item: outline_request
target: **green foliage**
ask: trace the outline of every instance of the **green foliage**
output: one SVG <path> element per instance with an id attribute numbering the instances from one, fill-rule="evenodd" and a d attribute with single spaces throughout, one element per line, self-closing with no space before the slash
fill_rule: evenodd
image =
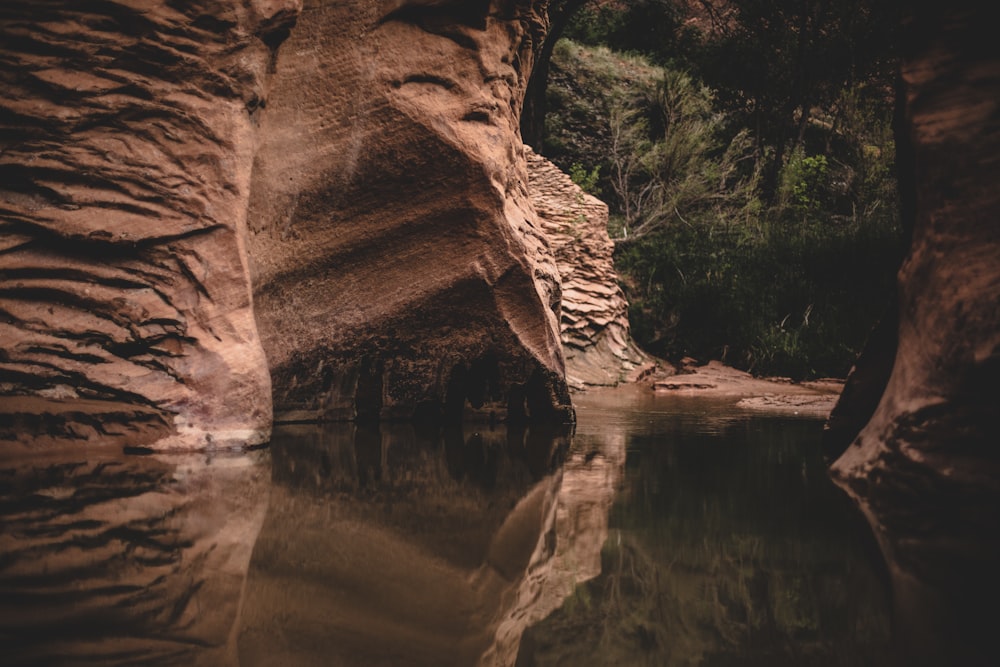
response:
<path id="1" fill-rule="evenodd" d="M 686 33 L 684 29 L 685 14 L 682 4 L 671 0 L 597 0 L 585 5 L 573 18 L 566 32 L 566 36 L 580 43 L 595 46 L 601 45 L 613 47 L 616 51 L 641 53 L 653 61 L 664 62 L 683 49 Z"/>
<path id="2" fill-rule="evenodd" d="M 687 223 L 703 217 L 719 217 L 738 205 L 747 192 L 731 179 L 741 149 L 746 147 L 739 137 L 730 142 L 727 150 L 724 133 L 723 117 L 714 111 L 712 92 L 683 71 L 665 69 L 652 94 L 629 107 L 615 107 L 611 115 L 612 153 L 612 186 L 620 202 L 626 225 L 625 235 L 643 235 L 672 224 Z"/>
<path id="3" fill-rule="evenodd" d="M 899 255 L 899 235 L 896 227 L 872 228 L 788 217 L 756 219 L 752 224 L 703 224 L 673 228 L 618 247 L 616 261 L 630 299 L 633 334 L 649 350 L 668 359 L 689 356 L 705 359 L 719 358 L 752 372 L 802 378 L 846 373 L 865 340 L 872 324 L 883 314 Z"/>
<path id="4" fill-rule="evenodd" d="M 597 170 L 598 178 L 587 191 L 608 201 L 614 197 L 610 183 L 611 124 L 610 119 L 615 106 L 631 106 L 631 100 L 649 96 L 661 74 L 660 70 L 641 57 L 621 54 L 602 47 L 588 48 L 568 40 L 560 40 L 555 46 L 551 63 L 547 101 L 548 113 L 546 117 L 544 154 L 566 172 L 571 173 L 575 165 L 589 174 Z"/>
<path id="5" fill-rule="evenodd" d="M 577 162 L 572 164 L 569 169 L 569 174 L 573 182 L 586 192 L 593 194 L 599 192 L 597 185 L 600 177 L 600 165 L 593 167 L 589 172 L 584 166 Z"/>
<path id="6" fill-rule="evenodd" d="M 780 200 L 788 202 L 801 212 L 808 213 L 818 212 L 824 204 L 828 187 L 827 183 L 830 169 L 827 159 L 824 155 L 805 156 L 801 150 L 795 153 L 784 168 Z"/>
<path id="7" fill-rule="evenodd" d="M 552 65 L 553 79 L 549 86 L 546 155 L 570 174 L 584 189 L 605 199 L 611 208 L 616 238 L 640 236 L 666 226 L 691 223 L 703 217 L 744 216 L 760 207 L 754 189 L 759 176 L 753 157 L 753 141 L 749 131 L 729 128 L 723 115 L 715 109 L 713 91 L 684 71 L 657 67 L 641 56 L 617 54 L 604 47 L 588 48 L 566 39 L 556 44 Z"/>
<path id="8" fill-rule="evenodd" d="M 843 7 L 813 1 L 761 0 L 733 5 L 724 22 L 714 15 L 684 22 L 680 5 L 666 0 L 595 3 L 579 15 L 567 33 L 595 47 L 564 39 L 556 45 L 551 65 L 546 155 L 610 205 L 609 233 L 617 240 L 616 263 L 630 301 L 633 334 L 641 345 L 664 357 L 719 358 L 752 372 L 802 377 L 845 374 L 893 291 L 901 236 L 895 190 L 888 47 L 856 41 L 879 34 L 888 21 L 864 0 L 852 0 Z M 660 35 L 659 43 L 642 30 Z"/>

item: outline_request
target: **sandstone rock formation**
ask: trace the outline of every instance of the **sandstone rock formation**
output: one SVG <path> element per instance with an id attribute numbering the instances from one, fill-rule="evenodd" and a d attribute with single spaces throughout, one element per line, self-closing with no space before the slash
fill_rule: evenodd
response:
<path id="1" fill-rule="evenodd" d="M 579 389 L 589 386 L 614 385 L 635 380 L 656 368 L 655 361 L 636 346 L 630 335 L 627 300 L 618 284 L 613 262 L 614 246 L 607 233 L 608 211 L 606 204 L 586 193 L 552 163 L 527 148 L 531 199 L 553 251 L 559 271 L 562 290 L 561 337 L 566 363 L 566 377 L 570 386 Z"/>
<path id="2" fill-rule="evenodd" d="M 161 446 L 199 446 L 214 442 L 258 443 L 268 438 L 271 418 L 269 378 L 253 315 L 244 233 L 255 142 L 254 117 L 263 99 L 275 49 L 287 33 L 298 7 L 298 0 L 206 0 L 182 3 L 110 1 L 99 3 L 55 2 L 4 2 L 0 8 L 0 72 L 4 93 L 0 101 L 0 358 L 0 438 L 40 445 L 49 440 L 122 438 L 131 445 L 158 440 Z"/>
<path id="3" fill-rule="evenodd" d="M 995 527 L 1000 523 L 1000 393 L 997 382 L 1000 366 L 1000 200 L 996 179 L 1000 140 L 1000 52 L 983 4 L 964 1 L 955 3 L 916 3 L 907 24 L 902 66 L 905 120 L 899 143 L 904 210 L 912 229 L 912 247 L 899 273 L 898 349 L 887 385 L 871 420 L 833 466 L 833 472 L 858 500 L 873 524 L 893 574 L 899 626 L 909 635 L 903 642 L 912 654 L 910 664 L 996 664 L 997 654 L 993 632 L 1000 615 L 994 610 L 1000 583 L 996 568 L 1000 553 Z M 920 616 L 920 610 L 935 610 L 931 616 Z"/>
<path id="4" fill-rule="evenodd" d="M 525 161 L 517 127 L 526 79 L 546 27 L 544 1 L 421 2 L 414 0 L 309 1 L 294 32 L 299 0 L 234 0 L 181 3 L 122 0 L 95 4 L 6 2 L 0 10 L 0 54 L 5 93 L 0 103 L 2 185 L 0 189 L 0 440 L 25 444 L 89 440 L 174 447 L 254 444 L 269 437 L 273 394 L 280 416 L 293 419 L 396 418 L 572 419 L 559 339 L 559 273 L 529 201 Z"/>
<path id="5" fill-rule="evenodd" d="M 262 144 L 254 168 L 249 247 L 258 321 L 272 371 L 276 415 L 282 419 L 457 419 L 464 414 L 486 419 L 571 419 L 558 331 L 559 275 L 530 203 L 518 118 L 534 51 L 546 28 L 542 2 L 380 2 L 372 1 L 310 3 L 277 59 L 274 88 L 260 117 Z"/>

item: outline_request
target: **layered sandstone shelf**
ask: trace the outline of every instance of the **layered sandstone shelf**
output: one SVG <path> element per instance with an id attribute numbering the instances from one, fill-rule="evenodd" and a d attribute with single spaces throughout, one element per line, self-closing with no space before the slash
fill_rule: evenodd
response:
<path id="1" fill-rule="evenodd" d="M 559 271 L 562 289 L 561 336 L 566 363 L 567 382 L 574 388 L 614 385 L 635 380 L 656 368 L 655 361 L 639 349 L 631 338 L 628 319 L 628 305 L 613 265 L 614 245 L 608 234 L 608 206 L 601 201 L 585 192 L 552 163 L 527 148 L 531 199 L 553 251 Z"/>

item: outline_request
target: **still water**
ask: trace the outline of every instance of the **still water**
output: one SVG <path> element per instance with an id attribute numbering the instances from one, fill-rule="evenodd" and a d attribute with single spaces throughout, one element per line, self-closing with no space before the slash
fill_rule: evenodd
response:
<path id="1" fill-rule="evenodd" d="M 890 602 L 884 569 L 867 524 L 826 477 L 819 442 L 822 420 L 744 412 L 726 402 L 626 390 L 579 395 L 576 432 L 493 428 L 423 432 L 410 426 L 286 426 L 278 428 L 270 448 L 240 455 L 132 456 L 105 450 L 0 463 L 0 665 L 505 665 L 890 665 Z"/>

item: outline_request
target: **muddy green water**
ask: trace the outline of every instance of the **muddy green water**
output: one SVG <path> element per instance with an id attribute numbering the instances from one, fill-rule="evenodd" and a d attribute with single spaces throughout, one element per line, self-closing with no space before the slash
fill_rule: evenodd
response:
<path id="1" fill-rule="evenodd" d="M 311 665 L 891 665 L 889 590 L 869 527 L 826 476 L 819 443 L 823 421 L 794 415 L 767 415 L 739 410 L 729 401 L 660 396 L 629 390 L 579 396 L 576 432 L 495 428 L 422 431 L 411 427 L 287 426 L 277 429 L 270 448 L 244 455 L 132 456 L 101 450 L 0 463 L 0 664 Z"/>

